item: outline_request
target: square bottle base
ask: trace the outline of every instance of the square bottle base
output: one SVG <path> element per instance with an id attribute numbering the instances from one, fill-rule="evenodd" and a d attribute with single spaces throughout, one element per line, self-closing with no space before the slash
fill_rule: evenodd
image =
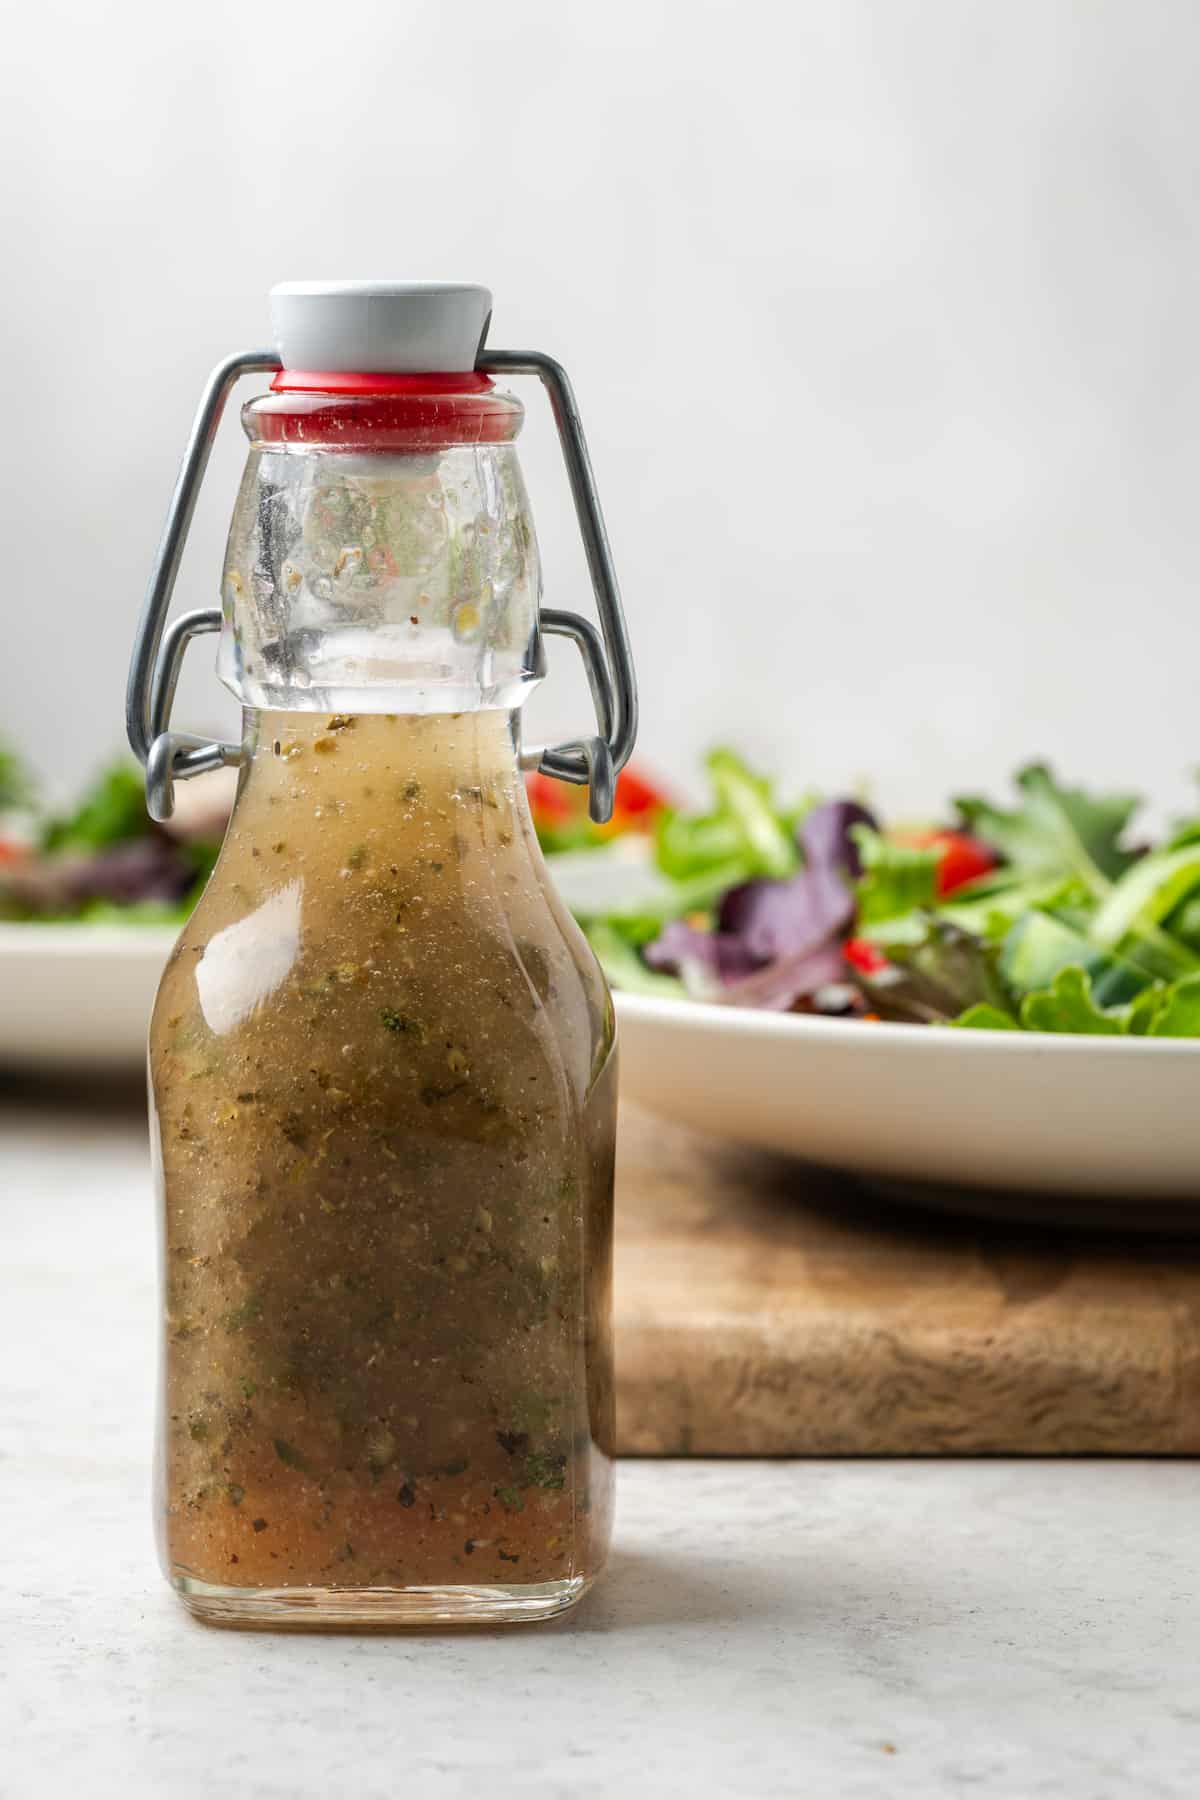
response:
<path id="1" fill-rule="evenodd" d="M 356 1630 L 474 1626 L 536 1622 L 549 1619 L 575 1605 L 592 1584 L 592 1578 L 581 1576 L 541 1584 L 387 1588 L 319 1587 L 278 1589 L 217 1586 L 177 1572 L 171 1582 L 192 1615 L 209 1624 L 244 1629 Z"/>

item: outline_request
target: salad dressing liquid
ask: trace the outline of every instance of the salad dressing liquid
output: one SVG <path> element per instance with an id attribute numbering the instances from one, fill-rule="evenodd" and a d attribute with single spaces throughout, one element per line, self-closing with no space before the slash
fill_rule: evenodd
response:
<path id="1" fill-rule="evenodd" d="M 163 1200 L 166 1311 L 159 1480 L 162 1559 L 169 1577 L 198 1614 L 231 1622 L 387 1622 L 538 1617 L 571 1603 L 601 1568 L 610 1527 L 613 1409 L 609 1312 L 615 1065 L 611 1000 L 584 940 L 552 890 L 530 823 L 509 714 L 499 710 L 433 717 L 252 712 L 238 802 L 216 873 L 175 949 L 155 1006 L 149 1059 Z"/>

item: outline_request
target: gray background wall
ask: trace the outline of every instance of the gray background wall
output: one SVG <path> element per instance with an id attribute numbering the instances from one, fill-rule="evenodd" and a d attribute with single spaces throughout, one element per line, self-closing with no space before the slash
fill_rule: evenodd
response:
<path id="1" fill-rule="evenodd" d="M 1186 0 L 802 0 L 793 6 L 482 0 L 73 5 L 47 0 L 9 16 L 0 105 L 4 150 L 4 628 L 0 729 L 24 743 L 54 785 L 72 782 L 117 744 L 130 627 L 202 375 L 221 353 L 265 336 L 265 289 L 279 277 L 464 274 L 496 289 L 495 342 L 553 349 L 575 375 L 622 572 L 645 690 L 644 758 L 684 780 L 713 737 L 731 737 L 805 787 L 869 775 L 886 803 L 914 809 L 961 784 L 998 784 L 1017 758 L 1045 753 L 1082 778 L 1144 786 L 1164 808 L 1187 803 L 1200 740 L 1194 701 L 1200 537 L 1196 504 L 1200 12 Z M 553 604 L 580 603 L 587 588 L 550 429 L 533 394 L 526 452 Z M 179 600 L 211 604 L 241 449 L 231 425 L 201 508 Z M 180 721 L 202 727 L 229 718 L 202 645 L 179 700 Z M 536 701 L 538 728 L 577 729 L 585 693 L 559 654 L 552 688 Z"/>

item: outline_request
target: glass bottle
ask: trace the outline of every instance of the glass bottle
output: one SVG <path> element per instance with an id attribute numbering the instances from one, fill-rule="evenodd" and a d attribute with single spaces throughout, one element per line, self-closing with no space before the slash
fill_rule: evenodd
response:
<path id="1" fill-rule="evenodd" d="M 219 671 L 245 708 L 237 799 L 217 868 L 165 969 L 149 1034 L 152 1128 L 162 1198 L 163 1330 L 158 1510 L 163 1568 L 191 1610 L 210 1621 L 258 1625 L 486 1622 L 545 1618 L 578 1600 L 604 1564 L 611 1522 L 612 1386 L 609 1310 L 616 1057 L 611 999 L 588 945 L 553 891 L 531 824 L 520 767 L 519 708 L 540 672 L 537 544 L 514 447 L 522 409 L 472 366 L 486 316 L 465 327 L 451 304 L 429 326 L 429 289 L 337 290 L 339 305 L 314 318 L 330 290 L 287 292 L 275 305 L 286 365 L 321 350 L 318 374 L 284 369 L 242 416 L 252 445 L 228 540 Z M 371 301 L 392 334 L 367 376 L 338 365 L 364 354 L 353 329 Z M 144 718 L 163 725 L 178 659 L 169 649 Z M 165 752 L 165 799 L 196 741 L 173 739 Z M 436 373 L 395 365 L 436 354 Z M 588 750 L 603 772 L 606 742 Z"/>

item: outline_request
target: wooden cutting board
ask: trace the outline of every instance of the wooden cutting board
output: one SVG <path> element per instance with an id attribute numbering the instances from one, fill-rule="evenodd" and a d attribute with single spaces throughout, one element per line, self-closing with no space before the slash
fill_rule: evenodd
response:
<path id="1" fill-rule="evenodd" d="M 625 1108 L 619 1141 L 616 1273 L 617 1444 L 624 1454 L 1195 1454 L 1200 1451 L 1200 1244 L 1094 1235 L 922 1215 L 874 1200 L 856 1184 L 773 1157 L 697 1137 Z"/>

